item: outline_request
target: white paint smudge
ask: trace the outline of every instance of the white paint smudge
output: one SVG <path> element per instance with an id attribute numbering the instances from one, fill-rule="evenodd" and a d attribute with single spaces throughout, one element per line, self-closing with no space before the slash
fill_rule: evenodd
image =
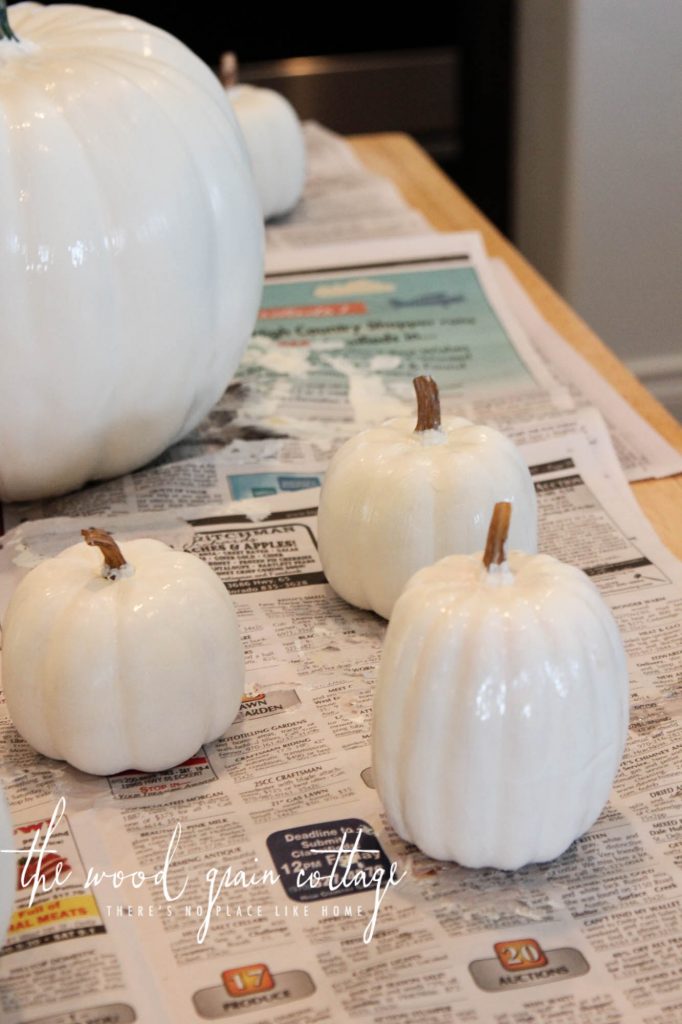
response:
<path id="1" fill-rule="evenodd" d="M 334 370 L 347 376 L 349 393 L 348 398 L 354 414 L 355 423 L 359 427 L 380 423 L 387 418 L 409 414 L 413 409 L 407 402 L 387 393 L 385 380 L 380 376 L 363 370 L 359 370 L 348 360 L 341 357 L 327 357 L 326 361 Z"/>
<path id="2" fill-rule="evenodd" d="M 306 344 L 287 345 L 279 343 L 266 336 L 257 334 L 252 336 L 251 341 L 242 359 L 242 366 L 255 366 L 267 369 L 276 374 L 289 377 L 301 377 L 308 374 L 310 367 L 308 361 L 310 347 Z"/>
<path id="3" fill-rule="evenodd" d="M 255 499 L 245 499 L 232 503 L 230 507 L 230 514 L 245 515 L 251 522 L 260 522 L 266 519 L 273 511 L 271 504 L 267 501 L 261 498 Z"/>
<path id="4" fill-rule="evenodd" d="M 393 354 L 379 354 L 372 357 L 369 367 L 372 372 L 384 372 L 396 369 L 401 365 L 402 359 L 399 355 Z"/>

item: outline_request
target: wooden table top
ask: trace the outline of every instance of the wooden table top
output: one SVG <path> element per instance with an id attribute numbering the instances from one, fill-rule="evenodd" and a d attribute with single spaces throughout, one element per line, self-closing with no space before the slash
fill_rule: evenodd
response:
<path id="1" fill-rule="evenodd" d="M 682 452 L 682 426 L 660 404 L 514 247 L 485 217 L 448 178 L 413 139 L 403 134 L 389 133 L 354 137 L 349 140 L 359 158 L 371 170 L 392 180 L 410 205 L 420 210 L 435 228 L 442 231 L 477 230 L 482 232 L 489 255 L 502 257 L 522 284 L 542 314 L 643 417 L 678 450 Z M 682 559 L 682 474 L 667 479 L 638 482 L 632 488 L 644 512 L 668 548 Z"/>

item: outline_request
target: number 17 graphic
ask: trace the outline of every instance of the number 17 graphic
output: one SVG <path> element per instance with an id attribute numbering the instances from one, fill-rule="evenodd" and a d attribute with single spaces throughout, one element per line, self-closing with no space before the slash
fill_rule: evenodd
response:
<path id="1" fill-rule="evenodd" d="M 243 996 L 272 989 L 275 984 L 274 980 L 266 964 L 260 963 L 224 971 L 221 976 L 229 995 L 236 997 Z"/>

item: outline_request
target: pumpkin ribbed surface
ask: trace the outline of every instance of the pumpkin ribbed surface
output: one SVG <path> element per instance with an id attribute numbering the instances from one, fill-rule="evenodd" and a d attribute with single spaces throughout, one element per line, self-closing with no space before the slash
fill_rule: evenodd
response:
<path id="1" fill-rule="evenodd" d="M 478 557 L 453 556 L 415 575 L 398 601 L 388 629 L 375 698 L 373 733 L 373 761 L 376 784 L 389 818 L 398 833 L 434 858 L 457 861 L 466 866 L 510 869 L 556 857 L 595 821 L 606 802 L 623 750 L 628 722 L 628 680 L 624 651 L 615 622 L 595 587 L 582 572 L 545 555 L 531 556 L 512 551 L 508 564 L 485 571 Z"/>
<path id="2" fill-rule="evenodd" d="M 3 624 L 2 681 L 10 717 L 21 735 L 40 752 L 95 774 L 110 774 L 129 769 L 160 771 L 186 760 L 204 744 L 219 737 L 234 720 L 244 689 L 244 663 L 235 610 L 224 586 L 207 564 L 187 552 L 173 550 L 156 540 L 132 540 L 120 548 L 133 571 L 131 576 L 114 580 L 103 578 L 101 553 L 81 543 L 38 565 L 22 580 L 10 601 Z"/>
<path id="3" fill-rule="evenodd" d="M 262 286 L 262 219 L 244 145 L 223 88 L 205 65 L 173 37 L 136 19 L 78 6 L 19 4 L 8 9 L 11 24 L 21 42 L 0 41 L 0 339 L 4 356 L 0 373 L 0 498 L 10 500 L 39 497 L 71 490 L 89 479 L 114 476 L 144 463 L 197 424 L 223 391 L 251 334 Z"/>

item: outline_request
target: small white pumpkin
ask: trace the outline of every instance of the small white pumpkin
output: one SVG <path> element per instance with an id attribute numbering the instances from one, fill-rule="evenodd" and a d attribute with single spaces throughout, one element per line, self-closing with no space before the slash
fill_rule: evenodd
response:
<path id="1" fill-rule="evenodd" d="M 213 570 L 199 558 L 150 539 L 131 541 L 119 548 L 104 530 L 83 531 L 87 544 L 77 544 L 36 566 L 19 584 L 10 602 L 3 625 L 2 680 L 10 716 L 19 733 L 40 753 L 65 761 L 86 772 L 103 775 L 130 769 L 157 771 L 178 764 L 224 732 L 236 717 L 244 687 L 244 662 L 235 610 L 227 591 Z"/>
<path id="2" fill-rule="evenodd" d="M 615 619 L 586 574 L 547 555 L 530 555 L 513 550 L 505 561 L 504 547 L 511 506 L 501 502 L 495 510 L 484 555 L 450 556 L 414 575 L 398 600 L 386 636 L 374 702 L 373 743 L 374 778 L 389 819 L 398 833 L 433 858 L 456 861 L 467 867 L 511 869 L 556 858 L 597 819 L 609 795 L 625 743 L 628 719 L 628 678 L 625 654 Z"/>
<path id="3" fill-rule="evenodd" d="M 392 418 L 379 427 L 363 431 L 344 444 L 332 458 L 321 489 L 318 518 L 318 541 L 322 566 L 332 588 L 349 603 L 389 618 L 394 604 L 408 579 L 418 570 L 449 554 L 475 552 L 483 546 L 491 510 L 496 501 L 512 501 L 516 511 L 511 539 L 514 545 L 531 552 L 537 549 L 537 517 L 535 491 L 528 469 L 515 445 L 499 431 L 458 417 L 446 417 L 441 424 L 438 390 L 432 378 L 423 376 L 414 379 L 418 405 L 417 425 L 409 418 Z"/>
<path id="4" fill-rule="evenodd" d="M 237 84 L 237 62 L 234 54 L 225 54 L 221 63 L 221 76 L 227 87 L 227 94 L 245 139 L 265 220 L 285 214 L 295 207 L 302 195 L 306 176 L 306 156 L 303 132 L 298 116 L 289 101 L 276 91 L 247 84 Z"/>
<path id="5" fill-rule="evenodd" d="M 11 27 L 0 24 L 0 329 L 0 500 L 34 499 L 71 490 L 90 480 L 119 475 L 147 461 L 196 426 L 223 392 L 251 335 L 262 289 L 263 224 L 245 145 L 223 88 L 207 66 L 171 35 L 135 18 L 77 5 L 20 3 L 9 8 Z"/>
<path id="6" fill-rule="evenodd" d="M 17 858 L 13 853 L 0 853 L 0 947 L 4 943 L 13 908 L 17 884 Z M 4 794 L 0 788 L 0 851 L 5 850 L 9 851 L 15 848 L 13 827 L 11 815 Z"/>

